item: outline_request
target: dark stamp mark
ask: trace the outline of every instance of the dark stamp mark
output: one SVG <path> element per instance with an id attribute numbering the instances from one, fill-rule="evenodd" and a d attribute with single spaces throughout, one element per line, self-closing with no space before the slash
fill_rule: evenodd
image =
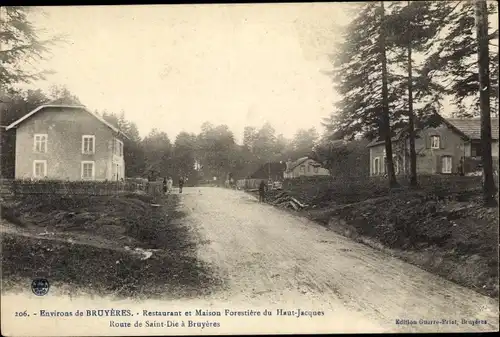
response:
<path id="1" fill-rule="evenodd" d="M 39 296 L 43 296 L 47 294 L 49 290 L 50 286 L 48 280 L 43 278 L 37 278 L 32 281 L 31 286 L 32 291 L 35 295 Z"/>

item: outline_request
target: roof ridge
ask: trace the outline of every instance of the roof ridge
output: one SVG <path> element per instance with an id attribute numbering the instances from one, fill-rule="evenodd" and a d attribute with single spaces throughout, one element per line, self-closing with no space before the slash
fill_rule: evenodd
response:
<path id="1" fill-rule="evenodd" d="M 109 127 L 113 131 L 121 134 L 127 138 L 130 138 L 118 128 L 107 121 L 102 117 L 96 113 L 93 112 L 84 105 L 76 105 L 54 104 L 42 104 L 23 116 L 12 123 L 6 127 L 6 130 L 12 129 L 25 120 L 30 118 L 33 115 L 39 111 L 45 108 L 77 108 L 82 109 L 93 116 L 97 119 L 102 123 Z"/>

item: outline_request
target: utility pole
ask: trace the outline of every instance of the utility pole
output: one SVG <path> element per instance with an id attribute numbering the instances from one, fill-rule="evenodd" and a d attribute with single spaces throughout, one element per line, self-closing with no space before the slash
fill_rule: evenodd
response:
<path id="1" fill-rule="evenodd" d="M 490 85 L 489 68 L 488 21 L 487 4 L 485 0 L 476 0 L 475 5 L 475 19 L 477 39 L 478 53 L 479 85 L 479 91 L 481 123 L 481 140 L 482 154 L 483 176 L 483 198 L 486 206 L 496 206 L 497 204 L 495 197 L 496 189 L 493 173 L 493 167 L 491 143 L 492 143 L 490 105 Z"/>

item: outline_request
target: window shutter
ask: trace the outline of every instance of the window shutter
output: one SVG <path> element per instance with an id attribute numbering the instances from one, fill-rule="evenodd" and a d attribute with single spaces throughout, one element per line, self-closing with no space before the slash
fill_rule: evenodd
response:
<path id="1" fill-rule="evenodd" d="M 446 147 L 445 144 L 445 139 L 446 139 L 445 135 L 441 135 L 440 138 L 440 148 L 443 149 Z"/>
<path id="2" fill-rule="evenodd" d="M 429 134 L 425 133 L 424 135 L 425 139 L 425 145 L 428 150 L 431 146 L 431 136 Z"/>
<path id="3" fill-rule="evenodd" d="M 436 173 L 442 173 L 442 162 L 443 158 L 440 156 L 436 156 Z"/>

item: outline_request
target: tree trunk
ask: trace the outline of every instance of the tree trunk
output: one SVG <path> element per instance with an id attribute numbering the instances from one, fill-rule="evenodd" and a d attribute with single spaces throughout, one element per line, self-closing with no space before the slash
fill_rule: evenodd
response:
<path id="1" fill-rule="evenodd" d="M 385 143 L 387 170 L 390 188 L 399 186 L 398 185 L 395 174 L 392 153 L 392 144 L 390 128 L 389 106 L 388 101 L 388 82 L 387 65 L 385 33 L 385 13 L 384 2 L 381 0 L 381 15 L 380 38 L 379 37 L 380 45 L 380 50 L 382 58 L 382 107 L 380 131 Z"/>
<path id="2" fill-rule="evenodd" d="M 497 203 L 495 198 L 496 190 L 493 173 L 492 151 L 491 146 L 492 141 L 491 128 L 490 103 L 490 89 L 489 66 L 488 28 L 487 5 L 486 0 L 478 0 L 475 4 L 475 12 L 478 53 L 479 85 L 481 124 L 481 140 L 482 154 L 483 176 L 483 195 L 485 206 L 496 206 Z"/>
<path id="3" fill-rule="evenodd" d="M 408 24 L 408 98 L 409 102 L 408 109 L 409 125 L 408 123 L 409 133 L 409 141 L 410 163 L 410 186 L 415 188 L 418 184 L 417 179 L 417 165 L 415 145 L 415 131 L 414 122 L 413 99 L 413 89 L 412 66 L 412 32 L 411 19 Z M 408 1 L 408 6 L 410 5 L 410 1 Z"/>

